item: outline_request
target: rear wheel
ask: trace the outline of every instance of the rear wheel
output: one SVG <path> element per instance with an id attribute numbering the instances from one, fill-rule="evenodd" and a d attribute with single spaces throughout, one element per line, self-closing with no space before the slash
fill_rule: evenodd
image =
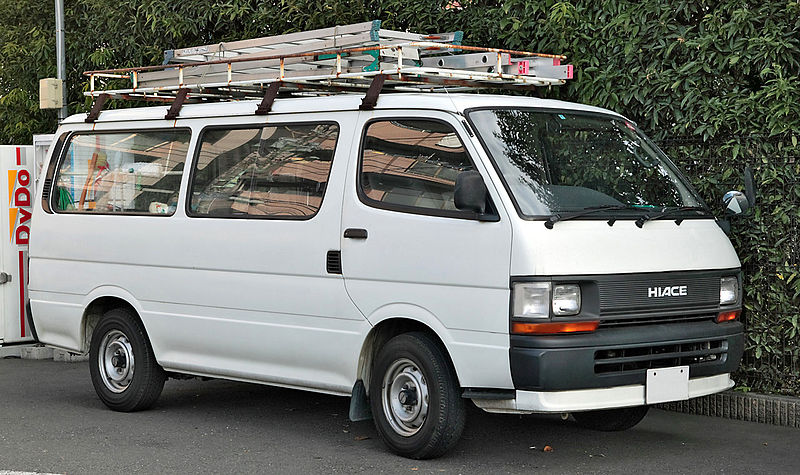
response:
<path id="1" fill-rule="evenodd" d="M 465 422 L 465 409 L 457 379 L 443 350 L 438 343 L 425 333 L 416 332 L 399 335 L 387 342 L 379 352 L 373 366 L 370 384 L 370 404 L 376 427 L 381 438 L 391 450 L 399 455 L 416 459 L 436 458 L 452 448 L 459 441 Z"/>
<path id="2" fill-rule="evenodd" d="M 145 409 L 153 405 L 160 395 L 167 375 L 156 361 L 150 344 L 143 326 L 137 317 L 129 310 L 122 308 L 117 308 L 108 311 L 102 318 L 93 331 L 90 349 L 90 374 L 95 391 L 103 402 L 110 408 L 117 411 L 127 412 Z"/>
<path id="3" fill-rule="evenodd" d="M 645 405 L 633 407 L 614 409 L 577 412 L 572 414 L 578 424 L 583 427 L 594 430 L 603 431 L 621 431 L 629 429 L 638 424 L 645 417 L 650 407 Z"/>

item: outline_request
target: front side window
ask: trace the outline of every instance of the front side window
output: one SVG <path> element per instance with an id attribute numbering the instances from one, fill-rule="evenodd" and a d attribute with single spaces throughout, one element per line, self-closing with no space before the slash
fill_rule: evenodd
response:
<path id="1" fill-rule="evenodd" d="M 667 158 L 631 123 L 621 118 L 607 115 L 521 109 L 472 110 L 469 117 L 502 176 L 522 215 L 528 217 L 545 216 L 561 212 L 606 209 L 608 213 L 641 216 L 643 211 L 673 210 L 693 214 L 704 214 L 703 203 Z"/>
<path id="2" fill-rule="evenodd" d="M 445 213 L 458 211 L 454 202 L 455 183 L 458 173 L 475 170 L 463 145 L 452 127 L 445 123 L 431 120 L 401 119 L 370 122 L 364 140 L 360 171 L 360 183 L 362 195 L 367 203 L 380 207 L 437 211 Z"/>
<path id="3" fill-rule="evenodd" d="M 190 140 L 190 132 L 186 130 L 167 130 L 163 131 L 132 131 L 109 133 L 78 134 L 72 137 L 60 165 L 52 199 L 53 207 L 57 212 L 107 214 L 139 214 L 172 215 L 177 207 L 179 189 Z"/>
<path id="4" fill-rule="evenodd" d="M 335 123 L 258 126 L 248 128 L 216 128 L 205 131 L 201 139 L 200 150 L 193 174 L 189 214 L 193 216 L 307 219 L 315 215 L 321 206 L 329 176 L 339 130 Z"/>

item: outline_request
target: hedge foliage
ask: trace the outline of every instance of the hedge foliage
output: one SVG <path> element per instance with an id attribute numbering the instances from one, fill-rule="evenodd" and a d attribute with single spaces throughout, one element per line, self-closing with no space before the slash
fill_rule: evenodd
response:
<path id="1" fill-rule="evenodd" d="M 596 105 L 619 111 L 639 123 L 689 174 L 708 202 L 716 204 L 725 190 L 742 187 L 741 170 L 746 163 L 754 166 L 761 199 L 754 216 L 734 222 L 733 240 L 745 267 L 747 346 L 740 382 L 756 390 L 800 394 L 798 331 L 800 327 L 800 241 L 800 147 L 800 5 L 799 1 L 609 0 L 539 1 L 433 0 L 329 0 L 325 2 L 234 0 L 70 0 L 66 6 L 70 111 L 85 111 L 89 103 L 80 95 L 85 85 L 79 73 L 84 70 L 160 63 L 165 49 L 290 32 L 381 18 L 387 28 L 420 31 L 466 31 L 466 43 L 566 54 L 577 69 L 575 79 L 566 86 L 540 91 L 540 95 Z M 38 111 L 38 78 L 55 76 L 53 0 L 0 1 L 0 143 L 29 143 L 31 134 L 51 132 L 55 126 L 54 112 Z"/>

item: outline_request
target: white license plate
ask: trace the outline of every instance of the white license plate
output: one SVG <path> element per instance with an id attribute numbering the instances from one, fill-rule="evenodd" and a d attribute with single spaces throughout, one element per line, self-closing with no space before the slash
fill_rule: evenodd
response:
<path id="1" fill-rule="evenodd" d="M 688 399 L 689 366 L 679 366 L 675 367 L 652 369 L 647 370 L 646 389 L 646 404 L 653 404 Z"/>

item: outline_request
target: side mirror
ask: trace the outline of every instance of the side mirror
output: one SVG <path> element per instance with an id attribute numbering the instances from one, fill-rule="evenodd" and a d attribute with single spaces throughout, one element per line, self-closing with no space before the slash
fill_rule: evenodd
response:
<path id="1" fill-rule="evenodd" d="M 751 168 L 747 166 L 744 173 L 745 192 L 733 191 L 728 191 L 723 197 L 723 202 L 725 209 L 725 213 L 729 215 L 742 215 L 756 204 L 756 193 L 754 183 L 754 176 Z"/>
<path id="2" fill-rule="evenodd" d="M 725 207 L 725 213 L 729 215 L 739 215 L 745 213 L 750 208 L 748 200 L 744 193 L 732 190 L 725 193 L 723 199 L 723 203 Z"/>
<path id="3" fill-rule="evenodd" d="M 465 211 L 472 211 L 478 214 L 484 214 L 485 212 L 488 193 L 487 189 L 480 174 L 476 171 L 466 171 L 458 174 L 456 178 L 454 197 L 454 202 L 457 209 Z"/>

